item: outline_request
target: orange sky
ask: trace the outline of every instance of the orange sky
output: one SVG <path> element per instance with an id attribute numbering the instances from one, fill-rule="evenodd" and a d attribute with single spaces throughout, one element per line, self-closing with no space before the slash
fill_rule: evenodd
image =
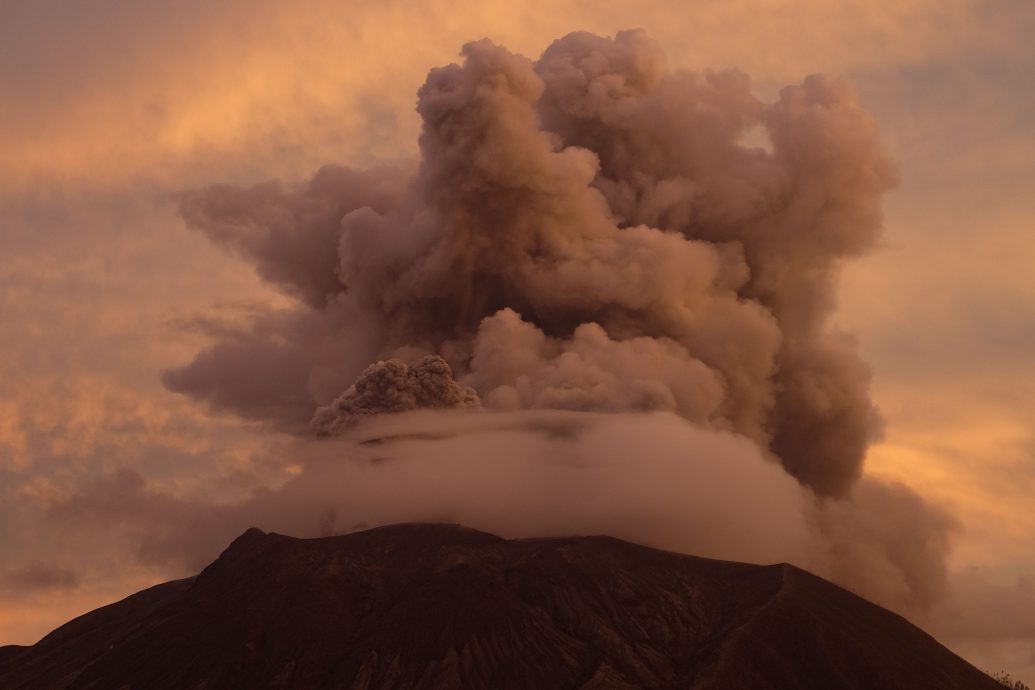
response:
<path id="1" fill-rule="evenodd" d="M 887 420 L 885 439 L 871 450 L 867 472 L 904 482 L 960 519 L 952 564 L 957 573 L 980 573 L 980 586 L 1031 600 L 1035 580 L 1035 299 L 1035 90 L 1035 4 L 1016 0 L 774 0 L 490 2 L 391 0 L 376 2 L 238 0 L 132 3 L 43 0 L 0 7 L 0 323 L 0 522 L 0 643 L 29 643 L 67 618 L 177 573 L 153 561 L 144 567 L 116 533 L 71 541 L 45 509 L 83 484 L 128 465 L 152 485 L 186 499 L 226 501 L 286 478 L 288 470 L 269 459 L 276 435 L 229 417 L 217 417 L 160 386 L 158 371 L 186 361 L 211 338 L 211 324 L 234 322 L 285 299 L 254 278 L 251 268 L 186 229 L 164 197 L 180 189 L 222 181 L 245 183 L 273 177 L 299 179 L 326 161 L 358 165 L 413 160 L 418 127 L 413 98 L 429 67 L 453 61 L 462 42 L 485 36 L 534 57 L 554 38 L 579 28 L 607 35 L 626 27 L 643 27 L 664 47 L 673 65 L 694 68 L 737 66 L 749 73 L 763 98 L 813 72 L 834 72 L 854 81 L 900 167 L 901 187 L 887 198 L 885 243 L 877 252 L 847 269 L 837 323 L 858 334 L 864 355 L 875 369 L 875 398 Z M 1021 611 L 1002 627 L 970 631 L 945 628 L 951 644 L 982 665 L 1035 681 L 1035 613 Z M 32 566 L 55 572 L 52 585 L 29 592 L 17 585 Z"/>

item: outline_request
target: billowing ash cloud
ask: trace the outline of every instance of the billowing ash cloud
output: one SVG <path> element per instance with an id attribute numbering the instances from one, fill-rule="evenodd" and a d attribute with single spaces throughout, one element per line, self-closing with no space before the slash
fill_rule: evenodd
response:
<path id="1" fill-rule="evenodd" d="M 454 380 L 451 369 L 444 359 L 435 355 L 429 355 L 409 365 L 398 359 L 391 359 L 370 365 L 350 388 L 331 404 L 317 409 L 311 424 L 321 435 L 336 435 L 364 417 L 387 413 L 396 413 L 421 409 L 480 408 L 480 401 L 477 394 L 472 388 L 459 386 Z"/>
<path id="2" fill-rule="evenodd" d="M 488 409 L 669 410 L 705 428 L 737 432 L 775 455 L 795 478 L 822 494 L 843 495 L 860 472 L 867 445 L 880 426 L 868 394 L 869 372 L 850 339 L 827 328 L 841 263 L 872 246 L 881 228 L 880 196 L 895 183 L 893 166 L 878 144 L 876 128 L 844 82 L 818 75 L 783 90 L 774 104 L 752 96 L 748 77 L 737 71 L 697 73 L 668 69 L 660 48 L 641 31 L 627 31 L 612 39 L 576 32 L 553 43 L 536 63 L 484 40 L 463 47 L 464 63 L 433 69 L 419 92 L 421 167 L 414 173 L 324 167 L 307 185 L 290 190 L 271 182 L 244 190 L 222 185 L 183 195 L 181 212 L 190 224 L 254 261 L 261 276 L 299 298 L 297 312 L 202 352 L 193 363 L 164 377 L 171 388 L 288 429 L 321 407 L 314 425 L 325 432 L 344 427 L 363 411 L 407 409 L 425 404 L 402 363 L 437 354 L 450 367 L 457 380 L 435 379 L 449 403 L 430 393 L 428 405 L 458 406 L 478 395 Z M 768 138 L 769 147 L 749 147 L 751 138 Z"/>

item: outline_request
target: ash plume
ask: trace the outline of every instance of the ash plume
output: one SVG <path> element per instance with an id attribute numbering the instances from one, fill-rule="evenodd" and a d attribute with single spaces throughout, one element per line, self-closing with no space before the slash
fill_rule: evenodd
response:
<path id="1" fill-rule="evenodd" d="M 784 89 L 772 104 L 753 96 L 748 77 L 736 70 L 700 73 L 669 69 L 660 48 L 641 31 L 625 31 L 610 39 L 579 32 L 560 38 L 534 62 L 483 39 L 463 47 L 464 63 L 432 69 L 418 93 L 421 163 L 416 172 L 327 167 L 298 189 L 268 182 L 245 190 L 221 185 L 182 195 L 181 213 L 192 226 L 254 261 L 260 276 L 299 298 L 297 311 L 199 354 L 193 363 L 164 375 L 169 387 L 290 429 L 306 416 L 324 433 L 339 430 L 364 411 L 461 406 L 479 397 L 489 410 L 668 411 L 707 429 L 735 432 L 752 440 L 802 483 L 823 495 L 846 496 L 880 423 L 868 393 L 870 375 L 851 339 L 828 328 L 841 264 L 872 247 L 881 229 L 880 197 L 895 184 L 894 167 L 879 145 L 876 126 L 844 82 L 818 75 Z M 404 362 L 436 355 L 438 393 L 418 396 Z M 279 386 L 251 387 L 260 397 L 235 395 L 235 381 L 263 377 L 275 371 Z M 253 353 L 262 353 L 263 367 L 242 376 Z M 758 131 L 770 142 L 765 148 L 743 143 Z M 222 360 L 235 378 L 220 378 Z"/>
<path id="2" fill-rule="evenodd" d="M 408 365 L 400 359 L 391 359 L 370 365 L 350 388 L 329 405 L 318 408 L 312 420 L 312 427 L 322 435 L 337 435 L 363 417 L 422 409 L 479 408 L 481 402 L 473 388 L 460 386 L 455 382 L 449 365 L 439 356 L 429 355 Z"/>

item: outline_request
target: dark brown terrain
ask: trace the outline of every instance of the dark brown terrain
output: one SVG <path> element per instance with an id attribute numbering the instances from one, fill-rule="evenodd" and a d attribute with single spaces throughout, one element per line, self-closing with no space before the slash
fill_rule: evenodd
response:
<path id="1" fill-rule="evenodd" d="M 788 565 L 756 566 L 676 555 L 604 537 L 510 541 L 455 525 L 397 525 L 344 536 L 304 540 L 249 529 L 197 577 L 159 585 L 69 622 L 31 647 L 0 647 L 0 689 L 218 690 L 224 688 L 602 688 L 962 690 L 1003 690 L 999 685 L 904 619 L 804 571 Z"/>

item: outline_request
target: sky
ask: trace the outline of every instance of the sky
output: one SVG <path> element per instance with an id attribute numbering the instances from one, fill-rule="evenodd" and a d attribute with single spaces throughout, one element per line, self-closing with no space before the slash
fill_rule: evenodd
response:
<path id="1" fill-rule="evenodd" d="M 301 472 L 293 438 L 267 425 L 212 408 L 165 387 L 161 372 L 188 363 L 199 350 L 293 301 L 261 279 L 245 259 L 217 247 L 183 220 L 175 200 L 182 191 L 219 183 L 249 185 L 273 178 L 301 183 L 323 164 L 411 166 L 417 157 L 416 93 L 431 68 L 457 61 L 462 44 L 485 37 L 535 60 L 554 39 L 580 29 L 611 37 L 624 28 L 643 28 L 662 47 L 672 68 L 744 70 L 757 97 L 772 102 L 781 88 L 814 73 L 831 73 L 852 82 L 898 169 L 898 186 L 884 198 L 884 232 L 875 251 L 845 267 L 834 325 L 853 334 L 873 372 L 872 395 L 885 421 L 883 437 L 868 450 L 864 477 L 905 485 L 953 518 L 947 594 L 917 621 L 978 666 L 1035 682 L 1035 366 L 1035 241 L 1035 50 L 1035 4 L 1021 0 L 902 0 L 898 2 L 753 0 L 681 2 L 426 2 L 120 1 L 12 1 L 0 7 L 0 430 L 0 643 L 28 644 L 75 615 L 203 565 L 174 559 L 140 539 L 138 515 L 175 522 L 185 506 L 225 506 L 262 497 Z"/>

